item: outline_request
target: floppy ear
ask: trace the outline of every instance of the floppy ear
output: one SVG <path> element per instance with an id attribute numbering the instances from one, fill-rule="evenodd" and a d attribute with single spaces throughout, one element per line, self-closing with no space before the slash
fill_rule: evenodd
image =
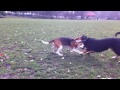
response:
<path id="1" fill-rule="evenodd" d="M 77 41 L 77 43 L 81 42 L 81 38 L 79 37 L 74 39 L 76 43 Z"/>
<path id="2" fill-rule="evenodd" d="M 86 41 L 88 37 L 84 35 L 81 37 L 82 41 Z"/>

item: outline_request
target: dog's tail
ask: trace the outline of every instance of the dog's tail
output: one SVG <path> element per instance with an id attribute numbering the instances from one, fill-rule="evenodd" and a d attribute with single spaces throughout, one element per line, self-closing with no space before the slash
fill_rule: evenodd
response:
<path id="1" fill-rule="evenodd" d="M 48 42 L 47 42 L 43 40 L 41 40 L 42 43 L 47 45 L 53 42 L 55 41 L 53 40 L 52 40 Z"/>
<path id="2" fill-rule="evenodd" d="M 119 33 L 120 35 L 120 32 L 118 32 L 115 34 L 116 38 Z"/>

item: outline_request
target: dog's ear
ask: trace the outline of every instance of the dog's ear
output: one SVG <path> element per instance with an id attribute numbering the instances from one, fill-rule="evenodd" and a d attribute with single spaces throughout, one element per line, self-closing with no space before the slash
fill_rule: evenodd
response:
<path id="1" fill-rule="evenodd" d="M 82 42 L 86 41 L 88 37 L 84 35 L 83 35 L 79 37 L 74 39 L 76 42 Z"/>
<path id="2" fill-rule="evenodd" d="M 84 35 L 81 36 L 82 41 L 86 41 L 88 37 Z"/>

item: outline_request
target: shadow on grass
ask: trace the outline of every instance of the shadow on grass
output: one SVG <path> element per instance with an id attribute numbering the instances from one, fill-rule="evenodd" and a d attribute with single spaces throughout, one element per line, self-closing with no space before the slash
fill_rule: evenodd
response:
<path id="1" fill-rule="evenodd" d="M 43 59 L 47 62 L 46 63 L 48 62 L 51 63 L 51 64 L 55 62 L 60 64 L 65 65 L 66 63 L 70 63 L 71 64 L 72 62 L 72 65 L 79 65 L 77 66 L 82 65 L 84 65 L 88 67 L 97 66 L 98 67 L 102 66 L 104 62 L 102 61 L 101 61 L 95 57 L 90 55 L 80 55 L 73 53 L 65 53 L 64 58 L 65 59 L 61 59 L 63 58 L 53 53 L 49 53 L 45 59 Z"/>
<path id="2" fill-rule="evenodd" d="M 111 78 L 115 78 L 117 76 L 112 76 L 118 72 L 115 72 L 117 65 L 119 67 L 115 60 L 109 60 L 108 57 L 103 58 L 96 55 L 97 54 L 93 55 L 81 55 L 74 53 L 64 53 L 64 59 L 56 54 L 52 53 L 47 53 L 47 56 L 41 61 L 39 61 L 40 66 L 40 70 L 41 72 L 44 77 L 40 77 L 43 78 L 97 78 L 97 75 L 102 75 L 104 77 L 107 75 L 113 77 Z M 109 74 L 112 73 L 114 74 Z M 111 70 L 112 69 L 114 70 Z"/>

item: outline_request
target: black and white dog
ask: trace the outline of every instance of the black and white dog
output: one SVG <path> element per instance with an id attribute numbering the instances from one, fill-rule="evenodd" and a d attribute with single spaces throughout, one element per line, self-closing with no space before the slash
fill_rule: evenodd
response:
<path id="1" fill-rule="evenodd" d="M 118 58 L 116 57 L 120 56 L 120 39 L 118 38 L 108 38 L 100 39 L 90 38 L 84 35 L 75 39 L 77 43 L 78 42 L 83 43 L 83 47 L 81 48 L 85 48 L 85 49 L 84 53 L 99 52 L 100 52 L 110 49 L 114 51 L 116 55 L 116 56 L 111 57 L 114 58 Z M 117 36 L 119 33 L 120 35 L 120 32 L 118 32 L 114 35 Z"/>

